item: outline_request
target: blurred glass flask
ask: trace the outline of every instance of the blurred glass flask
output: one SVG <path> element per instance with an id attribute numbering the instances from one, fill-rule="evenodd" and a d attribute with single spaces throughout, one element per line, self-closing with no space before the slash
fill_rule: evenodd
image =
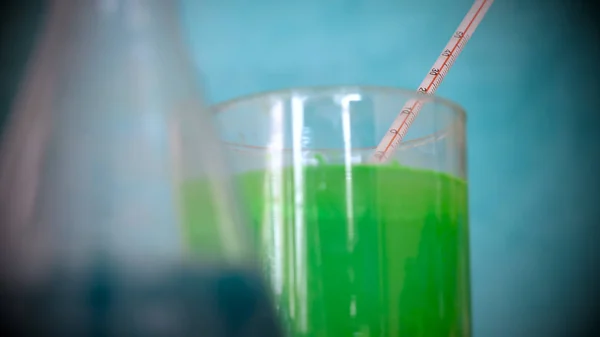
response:
<path id="1" fill-rule="evenodd" d="M 1 336 L 277 336 L 279 331 L 270 306 L 271 300 L 256 272 L 255 261 L 229 183 L 228 169 L 219 147 L 211 116 L 202 107 L 197 73 L 188 58 L 179 25 L 179 2 L 163 0 L 56 0 L 49 3 L 46 21 L 28 68 L 2 140 L 0 156 L 0 327 Z M 195 205 L 207 215 L 195 220 L 198 233 L 183 233 L 179 199 L 180 181 L 191 178 L 201 178 L 208 181 L 204 204 Z M 191 234 L 207 244 L 189 250 L 186 241 Z"/>

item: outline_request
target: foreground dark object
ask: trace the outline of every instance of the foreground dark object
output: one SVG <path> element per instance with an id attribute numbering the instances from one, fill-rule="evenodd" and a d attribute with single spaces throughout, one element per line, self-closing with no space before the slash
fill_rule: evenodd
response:
<path id="1" fill-rule="evenodd" d="M 199 270 L 184 268 L 160 274 L 156 273 L 133 276 L 121 276 L 106 268 L 96 268 L 93 273 L 82 276 L 58 275 L 41 287 L 11 289 L 3 287 L 1 297 L 1 336 L 13 336 L 175 336 L 236 337 L 255 336 L 268 337 L 280 335 L 274 313 L 260 279 L 245 271 L 231 270 Z"/>

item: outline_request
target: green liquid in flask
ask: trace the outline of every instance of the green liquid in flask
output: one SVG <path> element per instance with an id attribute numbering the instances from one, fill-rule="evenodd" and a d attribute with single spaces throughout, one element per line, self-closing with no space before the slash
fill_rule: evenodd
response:
<path id="1" fill-rule="evenodd" d="M 467 195 L 467 184 L 460 179 L 441 173 L 404 167 L 397 165 L 358 165 L 347 168 L 341 165 L 322 165 L 305 167 L 298 171 L 286 167 L 279 171 L 252 171 L 237 176 L 237 186 L 253 227 L 253 233 L 266 276 L 270 280 L 280 319 L 289 336 L 339 337 L 343 336 L 364 337 L 378 336 L 463 337 L 470 336 L 470 316 Z M 184 188 L 186 216 L 190 225 L 187 231 L 191 245 L 200 244 L 195 239 L 194 219 L 204 216 L 198 203 L 203 199 L 206 181 L 189 181 Z"/>

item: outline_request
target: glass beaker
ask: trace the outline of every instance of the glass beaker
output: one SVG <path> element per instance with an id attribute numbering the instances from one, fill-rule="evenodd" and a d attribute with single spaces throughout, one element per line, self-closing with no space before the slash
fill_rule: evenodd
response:
<path id="1" fill-rule="evenodd" d="M 246 97 L 220 104 L 213 109 L 221 126 L 222 136 L 237 171 L 236 182 L 250 218 L 264 269 L 276 298 L 279 315 L 289 336 L 470 336 L 470 318 L 467 193 L 465 158 L 465 114 L 458 105 L 439 98 L 419 96 L 414 92 L 390 88 L 360 87 L 328 87 L 284 90 Z M 390 163 L 378 165 L 368 163 L 377 145 L 405 102 L 417 97 L 424 102 L 423 108 Z M 186 192 L 192 194 L 202 182 L 189 181 Z"/>
<path id="2" fill-rule="evenodd" d="M 179 31 L 179 1 L 149 0 L 57 0 L 49 3 L 48 15 L 12 113 L 2 145 L 0 172 L 0 331 L 3 336 L 276 336 L 278 331 L 270 301 L 255 265 L 251 247 L 230 184 L 230 172 L 221 150 L 213 118 L 203 106 L 196 71 L 189 61 L 183 38 Z M 190 220 L 182 213 L 181 180 L 204 179 L 210 181 L 194 208 L 201 216 Z M 181 224 L 194 223 L 194 232 L 189 234 Z M 194 238 L 195 247 L 188 245 L 190 236 Z"/>

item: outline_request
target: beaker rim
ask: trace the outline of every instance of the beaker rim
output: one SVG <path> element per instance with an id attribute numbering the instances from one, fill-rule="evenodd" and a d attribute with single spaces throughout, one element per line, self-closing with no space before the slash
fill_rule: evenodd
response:
<path id="1" fill-rule="evenodd" d="M 343 92 L 364 91 L 379 93 L 395 93 L 405 96 L 407 99 L 416 98 L 444 106 L 456 117 L 455 123 L 465 124 L 467 121 L 467 115 L 465 109 L 458 103 L 435 94 L 425 95 L 420 94 L 414 90 L 399 87 L 367 85 L 327 85 L 325 86 L 303 86 L 283 88 L 277 90 L 263 91 L 240 96 L 208 106 L 210 113 L 217 114 L 226 111 L 230 108 L 241 103 L 261 98 L 276 97 L 283 97 L 293 95 L 306 95 L 318 93 L 322 95 L 328 92 L 333 92 L 338 93 Z M 410 148 L 422 145 L 445 137 L 448 127 L 446 127 L 438 131 L 418 138 L 404 141 L 397 148 Z M 255 150 L 267 148 L 264 146 L 260 146 L 245 144 L 238 142 L 232 142 L 222 141 L 225 146 L 241 149 Z M 339 148 L 315 148 L 310 151 L 324 152 L 322 151 L 339 151 Z M 376 146 L 354 148 L 353 151 L 368 151 L 375 150 Z M 399 106 L 398 111 L 403 107 Z"/>

